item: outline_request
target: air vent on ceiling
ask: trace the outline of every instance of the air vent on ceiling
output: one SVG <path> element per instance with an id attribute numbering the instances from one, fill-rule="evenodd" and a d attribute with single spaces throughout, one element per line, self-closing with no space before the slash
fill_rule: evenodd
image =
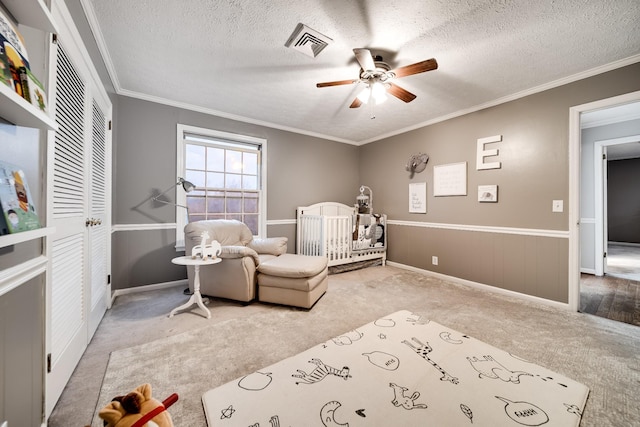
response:
<path id="1" fill-rule="evenodd" d="M 299 22 L 294 31 L 285 44 L 285 46 L 299 51 L 311 57 L 315 57 L 333 40 L 328 37 L 312 29 Z"/>

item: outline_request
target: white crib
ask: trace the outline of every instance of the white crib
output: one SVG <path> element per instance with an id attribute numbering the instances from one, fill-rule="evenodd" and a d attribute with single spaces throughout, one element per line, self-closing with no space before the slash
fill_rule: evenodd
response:
<path id="1" fill-rule="evenodd" d="M 324 256 L 328 257 L 328 265 L 333 266 L 377 259 L 381 259 L 382 265 L 386 264 L 386 215 L 373 216 L 357 214 L 355 207 L 333 202 L 325 202 L 297 208 L 297 225 L 296 248 L 298 254 L 307 255 Z M 358 237 L 354 240 L 355 223 L 366 220 L 370 223 L 365 225 L 358 225 Z"/>

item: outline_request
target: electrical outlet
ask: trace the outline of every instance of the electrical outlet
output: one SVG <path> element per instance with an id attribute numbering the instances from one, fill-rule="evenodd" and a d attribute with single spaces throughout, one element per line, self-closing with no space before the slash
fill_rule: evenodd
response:
<path id="1" fill-rule="evenodd" d="M 432 256 L 432 264 L 434 265 L 438 265 L 438 257 L 436 256 Z"/>
<path id="2" fill-rule="evenodd" d="M 553 200 L 552 207 L 552 212 L 563 212 L 563 200 Z"/>

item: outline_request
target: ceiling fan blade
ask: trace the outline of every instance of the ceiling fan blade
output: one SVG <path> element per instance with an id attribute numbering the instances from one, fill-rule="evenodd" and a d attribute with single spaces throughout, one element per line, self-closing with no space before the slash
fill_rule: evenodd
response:
<path id="1" fill-rule="evenodd" d="M 433 58 L 413 64 L 397 68 L 388 72 L 395 74 L 395 77 L 398 78 L 420 73 L 437 69 L 438 67 L 437 61 Z"/>
<path id="2" fill-rule="evenodd" d="M 407 103 L 410 102 L 416 98 L 416 96 L 410 92 L 394 84 L 389 83 L 390 86 L 387 90 L 388 93 Z"/>
<path id="3" fill-rule="evenodd" d="M 362 104 L 362 103 L 359 98 L 356 97 L 352 103 L 351 104 L 349 108 L 357 108 L 361 106 Z"/>
<path id="4" fill-rule="evenodd" d="M 366 71 L 375 70 L 375 66 L 373 58 L 370 51 L 367 49 L 361 48 L 357 48 L 352 50 L 355 55 L 358 62 L 363 70 Z"/>
<path id="5" fill-rule="evenodd" d="M 336 81 L 330 82 L 318 83 L 315 85 L 319 88 L 323 87 L 327 87 L 340 85 L 344 85 L 356 83 L 360 80 L 354 79 L 349 79 L 351 80 L 346 80 Z"/>

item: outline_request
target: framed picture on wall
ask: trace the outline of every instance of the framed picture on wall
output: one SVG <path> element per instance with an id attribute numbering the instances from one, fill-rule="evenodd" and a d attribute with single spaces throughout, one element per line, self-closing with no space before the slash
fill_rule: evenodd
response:
<path id="1" fill-rule="evenodd" d="M 461 162 L 459 163 L 454 163 L 434 166 L 434 196 L 467 196 L 467 162 Z"/>
<path id="2" fill-rule="evenodd" d="M 409 213 L 426 213 L 426 182 L 419 183 L 409 183 Z"/>
<path id="3" fill-rule="evenodd" d="M 478 202 L 482 202 L 497 203 L 498 201 L 498 185 L 478 185 Z"/>

